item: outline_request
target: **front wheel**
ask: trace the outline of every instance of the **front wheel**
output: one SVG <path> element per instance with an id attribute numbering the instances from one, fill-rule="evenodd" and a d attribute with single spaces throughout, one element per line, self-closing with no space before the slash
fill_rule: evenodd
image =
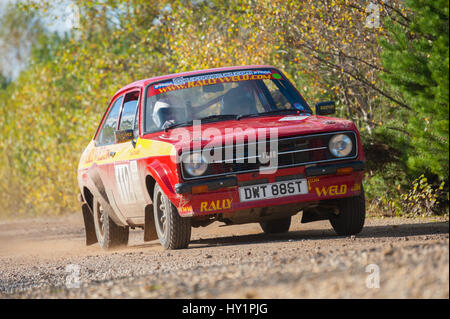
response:
<path id="1" fill-rule="evenodd" d="M 129 234 L 129 228 L 116 225 L 112 219 L 108 215 L 96 198 L 94 198 L 93 202 L 93 206 L 94 222 L 95 230 L 98 242 L 101 247 L 106 250 L 112 248 L 120 246 L 125 246 L 128 244 Z"/>
<path id="2" fill-rule="evenodd" d="M 330 222 L 333 228 L 338 235 L 354 235 L 362 231 L 364 225 L 365 219 L 365 197 L 363 188 L 361 186 L 361 194 L 358 196 L 340 199 L 338 201 L 338 206 L 339 214 L 330 218 Z"/>
<path id="3" fill-rule="evenodd" d="M 191 235 L 191 219 L 186 217 L 181 217 L 178 212 L 177 208 L 171 203 L 158 184 L 156 184 L 155 187 L 153 200 L 155 224 L 158 237 L 162 246 L 166 249 L 180 249 L 187 248 L 189 244 Z"/>
<path id="4" fill-rule="evenodd" d="M 286 232 L 289 230 L 291 223 L 291 216 L 288 217 L 279 219 L 260 222 L 260 225 L 265 234 L 282 233 Z"/>

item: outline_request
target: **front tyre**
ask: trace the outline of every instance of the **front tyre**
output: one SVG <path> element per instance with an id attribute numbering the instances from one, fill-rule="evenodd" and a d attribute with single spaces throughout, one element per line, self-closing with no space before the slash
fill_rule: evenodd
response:
<path id="1" fill-rule="evenodd" d="M 333 228 L 338 235 L 354 235 L 362 231 L 364 225 L 366 212 L 365 209 L 365 197 L 363 189 L 361 185 L 361 194 L 358 196 L 340 199 L 338 201 L 338 206 L 339 214 L 330 218 L 330 222 Z"/>
<path id="2" fill-rule="evenodd" d="M 106 250 L 117 247 L 121 246 L 125 246 L 128 244 L 129 234 L 129 228 L 116 225 L 112 219 L 108 215 L 96 198 L 94 196 L 93 202 L 93 206 L 94 222 L 95 230 L 98 242 L 101 247 Z"/>
<path id="3" fill-rule="evenodd" d="M 163 192 L 158 184 L 155 185 L 153 200 L 155 224 L 158 237 L 162 246 L 166 249 L 183 249 L 188 247 L 191 235 L 191 220 L 192 219 L 180 216 L 177 209 Z"/>
<path id="4" fill-rule="evenodd" d="M 288 217 L 279 219 L 260 222 L 260 225 L 265 234 L 283 233 L 288 232 L 289 229 L 291 224 L 291 216 Z"/>

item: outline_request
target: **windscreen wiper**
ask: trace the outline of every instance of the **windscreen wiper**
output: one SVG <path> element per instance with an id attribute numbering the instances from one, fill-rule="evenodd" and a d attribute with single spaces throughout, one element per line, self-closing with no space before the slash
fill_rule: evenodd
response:
<path id="1" fill-rule="evenodd" d="M 235 119 L 239 116 L 235 114 L 218 114 L 216 115 L 212 115 L 204 117 L 199 119 L 201 121 L 206 121 L 223 120 Z"/>
<path id="2" fill-rule="evenodd" d="M 189 121 L 178 123 L 174 123 L 166 125 L 163 126 L 164 131 L 166 132 L 170 129 L 176 128 L 177 127 L 188 126 L 193 125 L 193 120 L 190 121 Z"/>
<path id="3" fill-rule="evenodd" d="M 296 109 L 279 109 L 277 110 L 273 110 L 260 113 L 244 114 L 240 115 L 235 119 L 240 120 L 241 118 L 254 117 L 267 115 L 286 114 L 291 114 L 296 113 L 296 114 L 300 113 L 300 111 Z"/>
<path id="4" fill-rule="evenodd" d="M 178 123 L 170 124 L 164 127 L 164 131 L 166 132 L 170 129 L 178 127 L 194 125 L 194 121 L 202 121 L 200 122 L 206 121 L 210 121 L 225 120 L 236 119 L 238 115 L 230 114 L 219 114 L 217 115 L 212 115 L 200 118 L 201 119 L 192 120 L 180 123 Z"/>

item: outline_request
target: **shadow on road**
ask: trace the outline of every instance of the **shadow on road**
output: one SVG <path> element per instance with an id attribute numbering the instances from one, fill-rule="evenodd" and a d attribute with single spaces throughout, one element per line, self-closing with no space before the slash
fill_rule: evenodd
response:
<path id="1" fill-rule="evenodd" d="M 329 240 L 345 238 L 349 236 L 339 236 L 331 229 L 318 229 L 316 230 L 297 230 L 282 234 L 257 234 L 221 237 L 195 240 L 191 241 L 191 244 L 196 246 L 189 248 L 201 248 L 209 246 L 223 246 L 249 244 L 255 244 L 271 242 L 283 242 L 303 240 Z M 449 233 L 449 222 L 430 222 L 428 223 L 422 223 L 395 225 L 375 226 L 366 226 L 360 234 L 356 235 L 357 238 L 375 238 L 404 237 L 439 234 Z"/>

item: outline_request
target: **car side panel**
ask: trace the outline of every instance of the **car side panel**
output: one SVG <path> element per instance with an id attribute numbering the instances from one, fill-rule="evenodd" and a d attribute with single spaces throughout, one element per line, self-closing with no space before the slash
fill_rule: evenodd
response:
<path id="1" fill-rule="evenodd" d="M 179 183 L 176 165 L 172 160 L 176 154 L 174 146 L 170 143 L 159 141 L 138 138 L 134 147 L 130 142 L 97 148 L 91 143 L 82 155 L 79 168 L 79 184 L 81 192 L 85 186 L 96 196 L 102 196 L 106 205 L 110 206 L 119 221 L 123 224 L 130 219 L 143 218 L 145 214 L 145 207 L 152 203 L 150 196 L 146 188 L 146 176 L 150 175 L 162 188 L 166 195 L 173 200 L 174 189 L 172 185 Z M 122 194 L 136 200 L 132 205 L 124 205 Z M 123 175 L 124 165 L 129 173 Z M 109 152 L 115 152 L 114 157 L 109 156 Z M 96 176 L 93 180 L 92 173 Z"/>
<path id="2" fill-rule="evenodd" d="M 92 141 L 85 150 L 82 155 L 78 169 L 78 181 L 80 190 L 83 195 L 83 188 L 86 187 L 99 201 L 103 208 L 107 210 L 109 215 L 118 225 L 125 226 L 126 224 L 126 218 L 122 214 L 118 208 L 111 190 L 108 165 L 111 165 L 110 160 L 110 154 L 112 145 L 108 146 L 96 147 L 93 141 Z"/>

